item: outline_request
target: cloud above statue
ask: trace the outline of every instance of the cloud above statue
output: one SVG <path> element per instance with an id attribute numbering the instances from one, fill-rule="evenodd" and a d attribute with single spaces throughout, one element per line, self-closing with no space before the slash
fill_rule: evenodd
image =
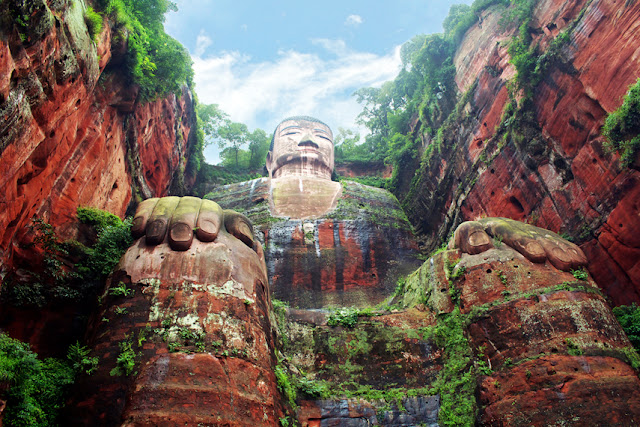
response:
<path id="1" fill-rule="evenodd" d="M 355 127 L 355 119 L 361 108 L 351 95 L 357 88 L 380 85 L 396 76 L 400 68 L 399 46 L 384 56 L 351 50 L 344 41 L 318 38 L 311 41 L 324 53 L 302 53 L 293 49 L 279 51 L 276 60 L 255 63 L 250 56 L 237 51 L 227 51 L 213 56 L 193 55 L 197 93 L 202 103 L 217 103 L 233 120 L 245 123 L 250 127 L 272 128 L 280 118 L 300 114 L 307 114 L 323 118 L 333 127 Z"/>
<path id="2" fill-rule="evenodd" d="M 364 21 L 362 17 L 360 15 L 352 14 L 347 17 L 345 21 L 345 25 L 356 27 L 363 23 Z"/>

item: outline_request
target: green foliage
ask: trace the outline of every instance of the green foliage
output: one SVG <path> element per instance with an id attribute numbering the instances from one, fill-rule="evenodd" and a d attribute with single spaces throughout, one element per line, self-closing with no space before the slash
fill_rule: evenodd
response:
<path id="1" fill-rule="evenodd" d="M 341 308 L 337 310 L 330 313 L 327 319 L 327 325 L 332 326 L 342 326 L 348 328 L 353 328 L 357 324 L 358 318 L 359 313 L 357 309 L 353 308 Z"/>
<path id="2" fill-rule="evenodd" d="M 455 71 L 453 59 L 457 47 L 468 29 L 479 20 L 482 11 L 493 5 L 505 6 L 514 3 L 520 4 L 523 0 L 476 0 L 471 7 L 464 5 L 455 5 L 451 7 L 449 15 L 443 24 L 445 34 L 418 35 L 402 46 L 400 53 L 403 67 L 395 80 L 384 84 L 381 88 L 366 88 L 356 91 L 357 101 L 363 105 L 363 111 L 358 117 L 359 123 L 367 127 L 370 132 L 363 143 L 356 146 L 358 151 L 367 154 L 367 160 L 372 161 L 382 159 L 393 166 L 393 175 L 391 181 L 386 184 L 386 188 L 395 193 L 400 190 L 401 178 L 408 168 L 413 168 L 418 161 L 418 153 L 425 140 L 430 142 L 425 151 L 425 156 L 429 157 L 440 150 L 443 140 L 439 130 L 454 108 L 457 95 L 457 87 L 454 81 Z M 419 118 L 418 126 L 412 129 L 409 125 L 415 117 Z"/>
<path id="3" fill-rule="evenodd" d="M 507 278 L 503 271 L 502 270 L 498 270 L 497 269 L 496 274 L 503 285 L 507 285 Z"/>
<path id="4" fill-rule="evenodd" d="M 387 188 L 390 182 L 390 178 L 385 178 L 378 176 L 371 176 L 349 177 L 344 177 L 338 176 L 337 179 L 339 181 L 351 181 L 370 186 L 380 188 Z"/>
<path id="5" fill-rule="evenodd" d="M 501 24 L 507 26 L 518 25 L 518 32 L 509 45 L 510 62 L 514 65 L 517 71 L 515 79 L 515 89 L 523 90 L 525 96 L 524 101 L 531 100 L 534 90 L 542 80 L 545 73 L 551 65 L 560 60 L 562 48 L 569 43 L 571 34 L 583 16 L 584 11 L 553 40 L 541 55 L 536 44 L 532 45 L 532 39 L 530 26 L 533 9 L 538 0 L 510 0 L 512 5 L 505 13 L 501 20 Z"/>
<path id="6" fill-rule="evenodd" d="M 570 338 L 566 338 L 565 341 L 566 346 L 567 344 L 567 353 L 570 355 L 575 356 L 579 356 L 583 354 L 584 353 L 581 347 L 574 341 Z"/>
<path id="7" fill-rule="evenodd" d="M 191 161 L 189 167 L 191 172 L 199 170 L 195 192 L 202 195 L 212 187 L 250 180 L 262 176 L 270 143 L 270 137 L 263 129 L 257 129 L 250 133 L 246 125 L 229 120 L 228 115 L 219 108 L 217 104 L 199 104 L 197 108 L 198 120 L 198 128 L 197 133 L 199 148 L 194 150 L 198 157 Z M 202 153 L 202 147 L 216 143 L 220 149 L 221 166 L 209 165 L 203 162 Z"/>
<path id="8" fill-rule="evenodd" d="M 116 297 L 123 296 L 127 297 L 128 296 L 134 293 L 134 289 L 129 289 L 125 283 L 123 282 L 119 282 L 118 286 L 114 286 L 109 289 L 109 294 Z"/>
<path id="9" fill-rule="evenodd" d="M 130 340 L 120 341 L 119 345 L 120 351 L 117 357 L 116 362 L 116 367 L 111 370 L 110 373 L 111 376 L 121 376 L 123 375 L 128 376 L 132 374 L 135 368 L 135 360 L 136 354 L 132 347 L 132 341 Z"/>
<path id="10" fill-rule="evenodd" d="M 129 218 L 117 225 L 107 225 L 99 231 L 97 242 L 90 248 L 86 248 L 86 255 L 85 259 L 81 261 L 77 267 L 79 272 L 83 277 L 88 278 L 105 277 L 110 274 L 119 261 L 122 256 L 133 242 L 131 231 L 132 218 Z"/>
<path id="11" fill-rule="evenodd" d="M 532 90 L 539 84 L 540 75 L 536 74 L 537 54 L 537 46 L 530 46 L 532 38 L 529 29 L 530 19 L 526 19 L 519 27 L 518 35 L 512 40 L 508 50 L 510 57 L 510 61 L 515 67 L 517 71 L 515 79 L 518 88 L 526 89 L 526 97 L 531 98 L 533 95 Z"/>
<path id="12" fill-rule="evenodd" d="M 117 26 L 115 38 L 127 36 L 128 50 L 125 61 L 126 71 L 131 82 L 140 86 L 140 98 L 143 102 L 150 101 L 170 93 L 180 94 L 181 90 L 184 85 L 191 87 L 193 83 L 193 72 L 189 53 L 181 44 L 164 32 L 164 16 L 168 10 L 178 10 L 173 2 L 166 0 L 101 0 L 97 3 L 105 13 L 110 16 Z"/>
<path id="13" fill-rule="evenodd" d="M 316 380 L 312 379 L 306 376 L 301 376 L 297 381 L 296 387 L 298 392 L 310 398 L 315 399 L 326 399 L 331 396 L 329 385 L 326 381 Z"/>
<path id="14" fill-rule="evenodd" d="M 427 332 L 427 336 L 433 340 L 438 347 L 444 349 L 445 363 L 434 385 L 441 397 L 440 420 L 445 426 L 474 426 L 476 410 L 475 391 L 476 379 L 472 361 L 470 345 L 464 334 L 465 319 L 457 306 L 453 311 L 440 317 L 436 326 Z"/>
<path id="15" fill-rule="evenodd" d="M 287 402 L 291 408 L 296 408 L 296 400 L 297 396 L 296 389 L 288 375 L 286 368 L 282 364 L 277 364 L 274 370 L 275 376 L 276 374 L 277 386 L 278 388 L 285 398 Z"/>
<path id="16" fill-rule="evenodd" d="M 394 292 L 394 296 L 401 296 L 404 294 L 407 278 L 404 276 L 400 277 L 399 277 L 396 283 L 396 287 Z"/>
<path id="17" fill-rule="evenodd" d="M 603 128 L 602 133 L 606 138 L 610 147 L 621 153 L 621 162 L 625 167 L 629 167 L 634 161 L 640 151 L 640 79 L 638 79 L 629 89 L 624 98 L 622 105 L 616 110 L 608 115 Z"/>
<path id="18" fill-rule="evenodd" d="M 91 350 L 85 346 L 82 346 L 77 342 L 69 347 L 67 355 L 67 358 L 71 364 L 72 369 L 77 373 L 79 372 L 83 372 L 89 375 L 93 373 L 97 369 L 98 361 L 98 357 L 89 357 Z"/>
<path id="19" fill-rule="evenodd" d="M 586 281 L 588 280 L 589 276 L 588 272 L 582 267 L 581 268 L 573 270 L 571 270 L 571 272 L 576 279 Z"/>
<path id="20" fill-rule="evenodd" d="M 640 351 L 640 308 L 634 302 L 632 305 L 626 306 L 623 305 L 613 308 L 613 312 L 635 349 Z"/>
<path id="21" fill-rule="evenodd" d="M 90 6 L 85 10 L 84 16 L 87 27 L 88 27 L 89 33 L 93 41 L 95 41 L 102 31 L 103 27 L 103 17 L 101 13 L 97 12 Z"/>
<path id="22" fill-rule="evenodd" d="M 31 265 L 25 266 L 24 270 L 29 278 L 19 277 L 13 272 L 9 272 L 3 280 L 2 288 L 2 299 L 12 305 L 17 306 L 33 306 L 42 307 L 52 300 L 73 300 L 78 298 L 80 294 L 77 288 L 72 286 L 71 282 L 77 276 L 64 266 L 63 259 L 68 255 L 68 251 L 56 235 L 51 225 L 39 218 L 33 218 L 28 228 L 33 234 L 33 246 L 42 253 L 42 265 Z"/>
<path id="23" fill-rule="evenodd" d="M 128 309 L 126 307 L 114 306 L 114 313 L 117 315 L 124 315 L 128 313 Z"/>
<path id="24" fill-rule="evenodd" d="M 97 232 L 99 232 L 109 226 L 118 226 L 122 225 L 122 220 L 112 213 L 99 209 L 91 207 L 77 207 L 77 217 L 80 222 L 94 226 Z"/>
<path id="25" fill-rule="evenodd" d="M 201 168 L 198 177 L 198 183 L 206 183 L 210 186 L 220 186 L 234 183 L 247 181 L 261 177 L 261 175 L 257 173 L 241 169 L 237 170 L 219 166 L 210 165 L 205 163 Z M 202 197 L 206 198 L 211 197 L 215 192 L 211 193 L 207 193 Z M 242 166 L 242 154 L 240 159 L 241 164 Z"/>
<path id="26" fill-rule="evenodd" d="M 501 2 L 502 4 L 510 6 L 502 15 L 499 25 L 503 28 L 510 27 L 519 27 L 531 18 L 533 11 L 533 9 L 538 0 L 506 0 Z"/>
<path id="27" fill-rule="evenodd" d="M 3 414 L 3 423 L 8 426 L 52 426 L 57 425 L 56 418 L 64 403 L 67 392 L 74 379 L 75 374 L 73 368 L 61 360 L 50 358 L 43 360 L 39 360 L 36 354 L 31 351 L 29 345 L 11 338 L 0 331 L 0 383 L 4 383 L 9 385 L 5 395 L 7 406 Z"/>

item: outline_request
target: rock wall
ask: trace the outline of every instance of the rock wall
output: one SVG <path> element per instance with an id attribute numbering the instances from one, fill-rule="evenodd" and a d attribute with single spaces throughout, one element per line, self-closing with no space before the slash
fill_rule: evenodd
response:
<path id="1" fill-rule="evenodd" d="M 191 92 L 186 89 L 178 96 L 172 95 L 144 104 L 136 101 L 138 88 L 126 81 L 123 62 L 126 49 L 121 37 L 115 37 L 109 22 L 105 20 L 104 30 L 93 42 L 84 20 L 85 3 L 81 0 L 59 1 L 34 0 L 22 3 L 22 13 L 30 17 L 25 25 L 19 24 L 5 1 L 2 6 L 3 24 L 0 28 L 0 114 L 3 118 L 0 127 L 0 216 L 0 266 L 9 267 L 15 255 L 29 257 L 21 252 L 20 243 L 30 238 L 25 235 L 25 227 L 35 215 L 52 224 L 61 238 L 76 238 L 75 215 L 78 206 L 90 206 L 104 209 L 122 217 L 131 202 L 141 198 L 166 195 L 173 181 L 180 180 L 187 160 L 188 145 L 192 143 L 195 114 Z"/>
<path id="2" fill-rule="evenodd" d="M 475 361 L 477 377 L 477 401 L 480 411 L 478 419 L 481 425 L 546 425 L 553 424 L 582 425 L 636 424 L 640 415 L 640 401 L 637 394 L 640 389 L 640 382 L 632 365 L 638 365 L 637 357 L 601 292 L 592 280 L 578 280 L 570 273 L 557 270 L 548 263 L 532 263 L 507 245 L 475 255 L 462 254 L 455 250 L 442 252 L 429 260 L 407 280 L 403 302 L 410 304 L 421 301 L 436 314 L 452 313 L 459 308 Z"/>
<path id="3" fill-rule="evenodd" d="M 427 163 L 408 198 L 404 201 L 410 220 L 425 238 L 427 247 L 434 248 L 462 221 L 485 216 L 501 216 L 521 220 L 572 236 L 588 256 L 590 273 L 616 305 L 640 301 L 640 207 L 640 158 L 628 168 L 621 167 L 618 154 L 609 152 L 604 145 L 600 130 L 607 113 L 619 107 L 628 87 L 639 77 L 640 5 L 636 3 L 576 0 L 540 0 L 535 8 L 529 30 L 542 53 L 558 35 L 576 21 L 568 43 L 561 49 L 557 60 L 550 66 L 533 94 L 533 107 L 520 128 L 520 138 L 504 136 L 503 112 L 510 101 L 506 85 L 517 72 L 509 62 L 508 43 L 517 29 L 501 31 L 498 23 L 501 9 L 492 8 L 484 12 L 480 23 L 469 29 L 455 57 L 456 81 L 461 92 L 471 91 L 454 127 L 448 132 L 440 154 Z"/>

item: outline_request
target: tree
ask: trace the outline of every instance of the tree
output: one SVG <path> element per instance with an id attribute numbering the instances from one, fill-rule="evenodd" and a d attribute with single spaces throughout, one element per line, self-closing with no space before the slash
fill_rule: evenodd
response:
<path id="1" fill-rule="evenodd" d="M 335 155 L 335 159 L 337 163 L 351 160 L 357 155 L 356 150 L 358 146 L 358 142 L 360 141 L 360 134 L 356 133 L 352 130 L 339 127 L 337 135 L 334 139 Z"/>
<path id="2" fill-rule="evenodd" d="M 270 137 L 263 129 L 257 129 L 248 135 L 248 140 L 249 144 L 248 146 L 250 154 L 249 164 L 249 168 L 253 170 L 259 169 L 265 164 L 267 152 L 268 152 L 270 144 Z"/>
<path id="3" fill-rule="evenodd" d="M 205 145 L 208 145 L 219 140 L 219 136 L 218 132 L 219 128 L 227 124 L 229 120 L 227 114 L 219 108 L 218 104 L 198 104 L 197 109 L 198 116 L 202 123 L 202 127 L 205 137 Z"/>
<path id="4" fill-rule="evenodd" d="M 244 124 L 236 122 L 231 122 L 230 120 L 226 120 L 223 126 L 219 127 L 217 132 L 219 137 L 218 142 L 219 147 L 224 150 L 227 149 L 231 151 L 235 156 L 235 167 L 239 168 L 239 158 L 238 154 L 242 147 L 248 140 L 249 135 L 247 126 Z"/>

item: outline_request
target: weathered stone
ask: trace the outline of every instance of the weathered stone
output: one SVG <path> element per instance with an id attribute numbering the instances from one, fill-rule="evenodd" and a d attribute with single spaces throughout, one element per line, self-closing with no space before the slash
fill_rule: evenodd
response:
<path id="1" fill-rule="evenodd" d="M 640 247 L 636 238 L 640 224 L 637 201 L 640 193 L 640 174 L 636 168 L 620 168 L 617 154 L 608 152 L 603 146 L 601 130 L 606 114 L 618 108 L 630 84 L 635 82 L 640 64 L 637 48 L 640 34 L 634 30 L 640 17 L 640 5 L 631 3 L 576 0 L 544 0 L 536 3 L 530 26 L 533 41 L 543 53 L 553 40 L 575 20 L 579 20 L 570 36 L 570 41 L 560 51 L 558 60 L 551 64 L 533 93 L 530 129 L 516 129 L 523 141 L 514 141 L 497 134 L 509 98 L 505 84 L 515 76 L 515 67 L 509 63 L 508 43 L 518 28 L 503 28 L 498 24 L 501 9 L 496 7 L 483 12 L 480 21 L 468 31 L 455 55 L 456 81 L 461 93 L 473 88 L 469 102 L 464 108 L 465 114 L 445 137 L 447 142 L 439 158 L 432 161 L 418 179 L 410 200 L 405 200 L 409 217 L 419 234 L 426 235 L 428 246 L 435 248 L 460 222 L 488 216 L 500 216 L 528 222 L 553 231 L 571 234 L 588 257 L 590 273 L 616 305 L 640 301 Z M 412 180 L 414 170 L 410 168 L 407 179 Z"/>
<path id="2" fill-rule="evenodd" d="M 25 233 L 24 228 L 35 215 L 54 225 L 58 235 L 63 238 L 77 238 L 76 210 L 78 206 L 93 206 L 123 216 L 133 197 L 132 188 L 146 197 L 166 195 L 173 178 L 185 165 L 192 126 L 196 122 L 191 94 L 185 89 L 179 98 L 173 95 L 143 105 L 136 103 L 137 88 L 125 85 L 117 68 L 105 73 L 111 55 L 111 27 L 107 24 L 95 44 L 91 41 L 84 19 L 81 1 L 66 2 L 53 15 L 45 2 L 28 2 L 31 29 L 25 29 L 27 37 L 23 43 L 17 32 L 9 32 L 0 42 L 0 111 L 4 118 L 0 127 L 0 178 L 2 214 L 0 218 L 0 263 L 5 269 L 15 265 L 13 257 L 30 256 L 19 248 Z"/>

